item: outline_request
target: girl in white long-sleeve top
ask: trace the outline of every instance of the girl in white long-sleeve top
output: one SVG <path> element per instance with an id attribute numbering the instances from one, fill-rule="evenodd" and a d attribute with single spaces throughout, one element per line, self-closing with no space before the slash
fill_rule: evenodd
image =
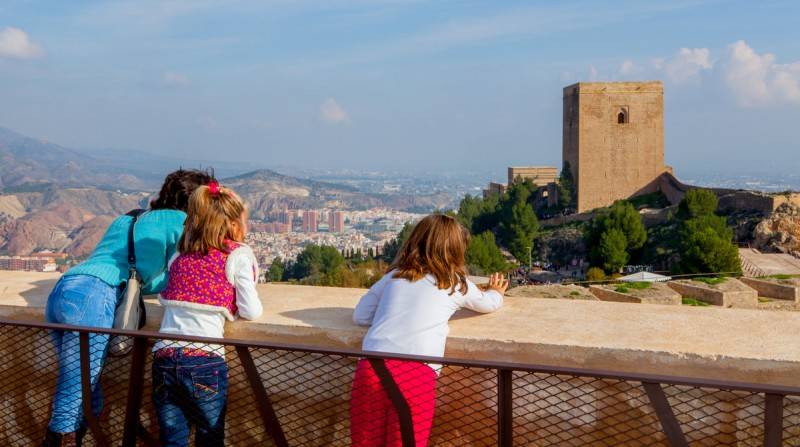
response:
<path id="1" fill-rule="evenodd" d="M 242 243 L 247 231 L 247 213 L 244 203 L 233 191 L 213 182 L 196 190 L 191 196 L 183 235 L 178 244 L 179 255 L 170 262 L 168 284 L 158 297 L 164 309 L 160 331 L 169 334 L 223 338 L 225 320 L 233 320 L 237 315 L 246 319 L 256 319 L 262 314 L 262 305 L 255 287 L 258 269 L 252 250 Z M 184 342 L 167 342 L 162 340 L 155 343 L 153 366 L 153 398 L 159 422 L 161 444 L 165 446 L 188 446 L 191 426 L 196 426 L 196 445 L 224 446 L 224 428 L 228 383 L 228 370 L 222 346 Z"/>
<path id="2" fill-rule="evenodd" d="M 448 321 L 458 309 L 465 308 L 484 313 L 493 312 L 502 306 L 504 293 L 509 285 L 502 274 L 492 274 L 488 287 L 480 288 L 466 278 L 465 255 L 470 235 L 453 217 L 437 214 L 428 216 L 420 221 L 400 250 L 389 272 L 362 297 L 355 309 L 353 318 L 356 324 L 370 326 L 362 345 L 362 350 L 439 357 L 443 356 L 449 328 Z M 357 365 L 351 399 L 351 440 L 353 446 L 401 446 L 398 417 L 370 363 L 362 359 Z M 436 371 L 429 365 L 421 362 L 388 360 L 386 366 L 406 399 L 411 410 L 417 447 L 427 445 L 434 414 L 435 399 Z"/>

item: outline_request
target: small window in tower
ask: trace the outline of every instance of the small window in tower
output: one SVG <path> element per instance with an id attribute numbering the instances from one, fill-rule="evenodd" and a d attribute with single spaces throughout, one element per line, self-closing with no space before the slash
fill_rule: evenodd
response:
<path id="1" fill-rule="evenodd" d="M 629 122 L 629 118 L 628 111 L 627 107 L 621 107 L 618 109 L 617 116 L 617 123 L 620 124 L 626 124 Z"/>

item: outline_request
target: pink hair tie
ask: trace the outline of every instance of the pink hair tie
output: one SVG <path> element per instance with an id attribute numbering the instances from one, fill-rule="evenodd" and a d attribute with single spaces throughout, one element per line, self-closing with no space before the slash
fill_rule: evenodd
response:
<path id="1" fill-rule="evenodd" d="M 215 195 L 215 196 L 220 194 L 220 187 L 219 183 L 215 181 L 210 181 L 212 182 L 209 182 L 207 186 L 208 186 L 210 194 Z"/>

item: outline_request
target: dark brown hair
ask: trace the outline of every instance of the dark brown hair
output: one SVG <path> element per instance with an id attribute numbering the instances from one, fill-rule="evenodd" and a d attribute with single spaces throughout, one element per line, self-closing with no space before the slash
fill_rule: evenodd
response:
<path id="1" fill-rule="evenodd" d="M 205 185 L 214 180 L 213 170 L 179 169 L 167 175 L 162 186 L 157 198 L 150 202 L 150 209 L 154 210 L 163 209 L 172 209 L 186 212 L 188 207 L 189 198 L 194 191 L 200 186 Z"/>
<path id="2" fill-rule="evenodd" d="M 439 289 L 450 289 L 451 296 L 457 290 L 463 294 L 468 291 L 465 258 L 466 251 L 469 241 L 469 232 L 452 217 L 441 214 L 433 214 L 426 217 L 416 224 L 411 234 L 402 246 L 391 267 L 395 272 L 393 277 L 406 279 L 413 282 L 423 278 L 427 274 L 433 275 L 436 280 L 436 284 Z"/>
<path id="3" fill-rule="evenodd" d="M 190 197 L 188 207 L 186 220 L 184 224 L 184 231 L 178 243 L 178 251 L 183 254 L 197 253 L 204 255 L 208 253 L 210 249 L 216 249 L 224 252 L 228 251 L 228 241 L 233 241 L 236 237 L 234 230 L 237 223 L 243 226 L 245 222 L 241 222 L 242 215 L 246 210 L 244 203 L 233 190 L 219 186 L 216 193 L 208 186 L 199 186 Z"/>

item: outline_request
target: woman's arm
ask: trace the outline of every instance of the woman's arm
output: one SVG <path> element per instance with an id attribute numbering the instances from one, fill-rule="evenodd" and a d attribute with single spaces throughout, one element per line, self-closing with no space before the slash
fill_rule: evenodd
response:
<path id="1" fill-rule="evenodd" d="M 371 325 L 381 297 L 386 284 L 391 280 L 393 272 L 389 272 L 370 288 L 368 292 L 362 297 L 354 309 L 353 318 L 354 323 L 361 326 L 367 326 Z"/>

